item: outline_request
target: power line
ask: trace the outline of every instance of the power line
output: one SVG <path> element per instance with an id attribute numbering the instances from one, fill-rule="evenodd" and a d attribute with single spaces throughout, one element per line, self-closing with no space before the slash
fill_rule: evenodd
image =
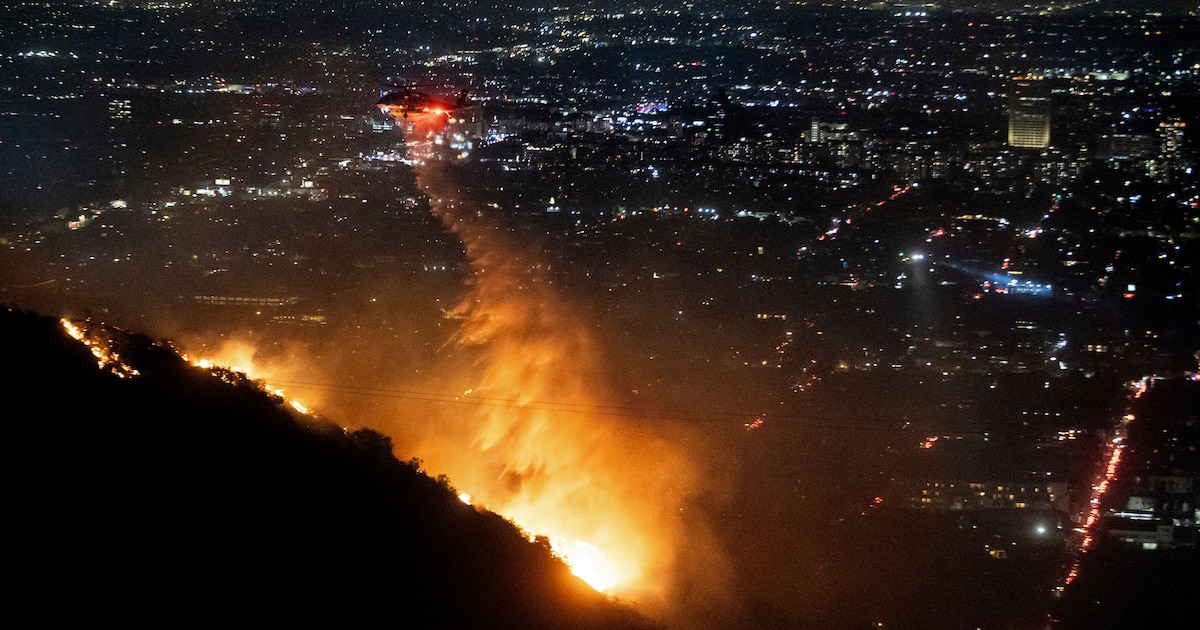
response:
<path id="1" fill-rule="evenodd" d="M 736 418 L 744 418 L 753 414 L 731 411 L 714 411 L 703 417 L 682 412 L 672 412 L 654 411 L 624 406 L 553 402 L 549 401 L 528 401 L 469 394 L 449 394 L 321 383 L 297 381 L 280 381 L 272 380 L 271 384 L 275 386 L 407 400 L 508 408 L 553 412 L 610 416 L 637 419 L 654 419 L 705 422 L 728 422 Z M 729 420 L 719 420 L 713 416 L 724 416 Z"/>
<path id="2" fill-rule="evenodd" d="M 541 400 L 520 400 L 471 394 L 452 394 L 444 393 L 285 380 L 273 381 L 272 386 L 413 401 L 550 412 L 614 417 L 636 420 L 662 420 L 689 423 L 720 424 L 744 428 L 747 420 L 762 418 L 770 422 L 792 422 L 802 429 L 848 431 L 904 432 L 909 430 L 908 426 L 885 426 L 854 424 L 813 423 L 800 416 L 792 415 L 753 414 L 748 412 L 717 410 L 696 414 L 684 411 L 654 411 L 628 406 L 554 402 Z M 985 435 L 992 431 L 982 429 L 956 430 L 955 433 Z M 1020 422 L 988 424 L 993 427 L 1018 426 Z M 947 432 L 944 426 L 932 433 Z M 976 421 L 963 424 L 981 424 Z"/>

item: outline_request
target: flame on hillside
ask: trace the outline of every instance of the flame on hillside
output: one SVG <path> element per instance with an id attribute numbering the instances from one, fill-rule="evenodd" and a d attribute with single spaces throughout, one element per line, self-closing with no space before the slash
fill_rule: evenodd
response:
<path id="1" fill-rule="evenodd" d="M 98 368 L 108 371 L 120 378 L 138 376 L 138 370 L 126 364 L 118 352 L 113 349 L 107 338 L 100 336 L 89 336 L 86 330 L 68 319 L 63 318 L 59 321 L 67 334 L 87 347 L 97 361 Z"/>
<path id="2" fill-rule="evenodd" d="M 283 386 L 279 383 L 300 384 L 313 381 L 312 359 L 299 350 L 290 351 L 284 356 L 268 357 L 252 343 L 242 340 L 232 339 L 213 346 L 197 343 L 202 349 L 193 355 L 201 354 L 204 356 L 191 356 L 184 354 L 184 358 L 192 364 L 204 368 L 219 367 L 244 374 L 249 378 L 260 383 L 264 389 L 285 400 L 294 409 L 303 414 L 311 414 L 313 408 L 319 407 L 323 401 L 318 398 L 320 389 L 304 386 L 302 395 L 297 395 L 292 385 Z"/>
<path id="3" fill-rule="evenodd" d="M 592 412 L 599 403 L 594 366 L 595 349 L 583 326 L 572 319 L 546 283 L 510 245 L 486 226 L 459 217 L 457 202 L 450 200 L 435 163 L 429 162 L 419 170 L 419 181 L 434 204 L 434 211 L 463 241 L 475 272 L 471 292 L 460 310 L 465 318 L 456 343 L 479 350 L 478 382 L 472 384 L 472 395 L 506 402 L 500 405 L 481 405 L 466 412 L 474 415 L 465 443 L 441 445 L 442 453 L 421 453 L 434 465 L 443 465 L 454 484 L 471 491 L 474 501 L 500 513 L 531 533 L 547 536 L 555 550 L 580 577 L 599 590 L 629 593 L 663 561 L 664 545 L 655 539 L 665 523 L 633 513 L 631 507 L 651 499 L 643 492 L 650 470 L 637 474 L 638 462 L 629 447 L 652 438 Z M 681 462 L 659 461 L 662 465 L 677 468 L 672 476 L 686 484 L 687 471 Z"/>
<path id="4" fill-rule="evenodd" d="M 688 459 L 682 432 L 669 437 L 661 426 L 604 413 L 608 401 L 599 352 L 588 325 L 559 296 L 533 243 L 519 242 L 471 200 L 460 198 L 453 170 L 433 155 L 416 155 L 417 181 L 443 225 L 461 239 L 473 272 L 468 294 L 455 313 L 462 317 L 455 345 L 476 358 L 470 381 L 456 384 L 472 398 L 488 403 L 441 410 L 433 431 L 426 431 L 411 448 L 434 470 L 445 473 L 457 487 L 470 492 L 468 501 L 500 513 L 529 532 L 547 537 L 554 551 L 594 588 L 634 601 L 653 614 L 665 614 L 680 574 L 677 563 L 686 547 L 689 560 L 703 562 L 709 575 L 723 575 L 723 561 L 697 523 L 684 521 L 689 495 L 700 484 L 699 471 Z M 692 582 L 688 588 L 695 595 L 720 589 Z M 397 426 L 383 429 L 394 435 L 413 430 L 397 418 Z M 409 145 L 415 153 L 438 144 Z"/>
<path id="5" fill-rule="evenodd" d="M 192 365 L 212 372 L 217 376 L 232 377 L 236 383 L 246 378 L 255 381 L 266 391 L 278 397 L 299 413 L 309 415 L 313 412 L 309 407 L 280 388 L 270 384 L 271 375 L 280 372 L 262 367 L 262 363 L 254 359 L 255 352 L 250 345 L 238 342 L 229 342 L 211 358 L 197 358 L 181 353 L 180 358 Z M 63 317 L 59 322 L 68 335 L 88 348 L 97 361 L 99 369 L 106 370 L 121 378 L 137 377 L 141 374 L 136 368 L 128 364 L 114 348 L 101 323 L 94 331 Z"/>

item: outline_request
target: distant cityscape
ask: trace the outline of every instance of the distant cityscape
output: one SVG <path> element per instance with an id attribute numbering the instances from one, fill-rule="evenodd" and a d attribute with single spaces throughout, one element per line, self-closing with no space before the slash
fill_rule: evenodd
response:
<path id="1" fill-rule="evenodd" d="M 1086 627 L 1070 593 L 1094 546 L 1194 555 L 1200 517 L 1200 439 L 1194 402 L 1200 337 L 1200 16 L 1195 6 L 1112 7 L 1110 3 L 871 3 L 681 2 L 475 3 L 76 0 L 8 3 L 0 13 L 0 304 L 95 320 L 175 340 L 186 352 L 216 351 L 231 340 L 249 340 L 261 355 L 312 366 L 296 388 L 315 391 L 328 413 L 376 427 L 391 422 L 384 397 L 432 406 L 426 379 L 472 364 L 476 350 L 451 350 L 494 261 L 470 252 L 443 209 L 450 196 L 490 233 L 524 248 L 503 258 L 525 274 L 511 293 L 537 283 L 561 298 L 605 361 L 603 414 L 682 425 L 700 435 L 688 456 L 713 463 L 722 490 L 691 497 L 726 552 L 736 600 L 755 604 L 709 621 L 725 627 Z M 383 94 L 411 88 L 470 99 L 434 133 L 374 107 Z M 703 627 L 674 603 L 666 615 L 671 627 Z M 423 160 L 434 160 L 447 182 L 430 187 Z M 426 443 L 399 432 L 397 450 Z M 915 570 L 912 558 L 941 543 Z"/>

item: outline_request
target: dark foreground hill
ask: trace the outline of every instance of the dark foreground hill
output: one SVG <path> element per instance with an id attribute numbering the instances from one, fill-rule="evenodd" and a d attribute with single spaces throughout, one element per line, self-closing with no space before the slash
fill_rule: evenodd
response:
<path id="1" fill-rule="evenodd" d="M 543 545 L 530 543 L 505 519 L 460 503 L 447 485 L 394 458 L 388 438 L 369 431 L 347 433 L 335 425 L 298 416 L 246 379 L 190 367 L 172 351 L 143 338 L 115 335 L 122 360 L 138 368 L 139 375 L 124 379 L 100 368 L 88 348 L 68 337 L 56 320 L 0 309 L 0 347 L 3 353 L 5 558 L 10 612 L 23 611 L 39 624 L 114 622 L 124 625 L 258 624 L 344 627 L 459 628 L 643 628 L 652 626 L 629 609 L 592 591 Z"/>

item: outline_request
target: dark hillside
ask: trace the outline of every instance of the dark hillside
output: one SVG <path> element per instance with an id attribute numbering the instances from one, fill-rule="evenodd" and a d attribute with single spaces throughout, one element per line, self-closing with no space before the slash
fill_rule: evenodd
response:
<path id="1" fill-rule="evenodd" d="M 140 375 L 126 379 L 100 369 L 87 347 L 69 338 L 55 320 L 2 309 L 0 323 L 5 401 L 5 566 L 17 585 L 7 598 L 43 623 L 112 621 L 126 625 L 209 623 L 327 624 L 338 627 L 491 628 L 640 628 L 652 626 L 630 610 L 592 591 L 542 545 L 530 543 L 505 519 L 460 503 L 447 485 L 394 458 L 388 438 L 370 431 L 345 432 L 337 425 L 298 416 L 260 388 L 235 374 L 217 374 L 187 365 L 173 351 L 143 338 L 111 333 L 124 363 L 135 366 Z"/>

